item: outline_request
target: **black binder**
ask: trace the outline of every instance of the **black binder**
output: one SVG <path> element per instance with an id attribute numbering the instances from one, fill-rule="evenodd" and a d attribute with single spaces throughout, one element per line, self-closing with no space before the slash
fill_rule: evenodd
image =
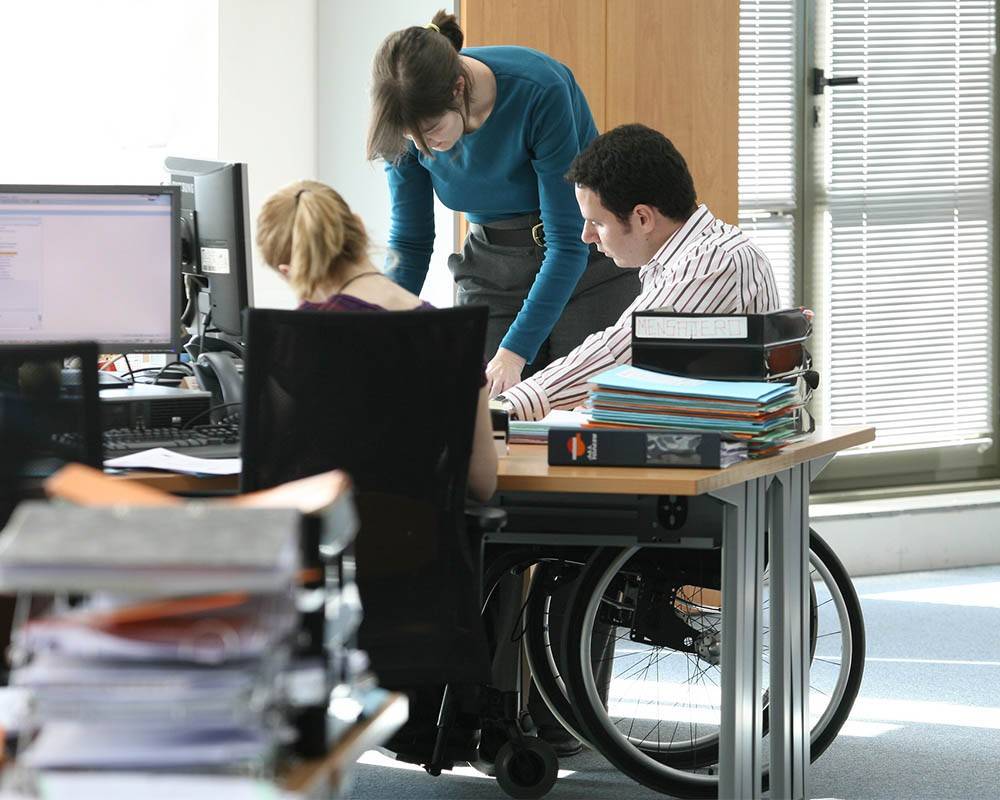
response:
<path id="1" fill-rule="evenodd" d="M 734 440 L 714 432 L 699 432 L 653 429 L 585 429 L 551 428 L 548 433 L 548 461 L 549 465 L 595 466 L 696 467 L 717 469 L 728 465 L 729 459 L 723 459 L 723 443 Z M 739 448 L 740 455 L 732 460 L 737 461 L 746 457 L 746 447 Z"/>
<path id="2" fill-rule="evenodd" d="M 803 309 L 788 309 L 764 314 L 732 315 L 710 315 L 679 313 L 660 310 L 637 311 L 633 315 L 632 344 L 632 364 L 645 369 L 707 379 L 754 380 L 783 379 L 803 375 L 811 370 L 812 359 L 804 344 L 811 332 L 811 319 Z"/>

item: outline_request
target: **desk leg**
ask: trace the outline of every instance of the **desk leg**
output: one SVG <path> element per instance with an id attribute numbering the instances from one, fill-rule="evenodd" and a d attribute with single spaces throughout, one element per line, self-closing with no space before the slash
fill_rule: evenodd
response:
<path id="1" fill-rule="evenodd" d="M 807 462 L 776 475 L 772 486 L 770 560 L 771 587 L 770 610 L 770 696 L 769 719 L 770 743 L 770 788 L 772 797 L 793 800 L 808 799 L 809 737 L 809 613 L 809 521 L 808 506 L 810 466 Z"/>
<path id="2" fill-rule="evenodd" d="M 714 492 L 714 496 L 725 502 L 722 554 L 722 625 L 721 678 L 721 719 L 719 765 L 719 797 L 723 800 L 758 800 L 761 795 L 762 681 L 761 636 L 761 607 L 766 479 L 756 478 L 741 485 Z"/>

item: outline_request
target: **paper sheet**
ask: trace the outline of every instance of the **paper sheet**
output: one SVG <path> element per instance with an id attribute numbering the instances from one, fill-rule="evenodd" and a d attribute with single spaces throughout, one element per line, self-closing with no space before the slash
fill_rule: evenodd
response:
<path id="1" fill-rule="evenodd" d="M 221 796 L 231 800 L 264 800 L 286 796 L 274 786 L 259 780 L 238 776 L 165 774 L 117 772 L 92 773 L 84 772 L 44 772 L 39 781 L 43 797 L 55 800 L 149 800 L 218 800 Z"/>
<path id="2" fill-rule="evenodd" d="M 219 475 L 232 475 L 241 473 L 241 458 L 202 458 L 186 455 L 164 448 L 154 448 L 137 453 L 104 460 L 104 466 L 111 468 L 140 468 L 164 470 L 186 474 Z"/>

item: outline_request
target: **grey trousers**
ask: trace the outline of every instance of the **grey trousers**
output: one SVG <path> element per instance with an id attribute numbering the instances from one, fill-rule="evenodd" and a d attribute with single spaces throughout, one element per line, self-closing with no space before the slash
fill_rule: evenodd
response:
<path id="1" fill-rule="evenodd" d="M 457 286 L 457 304 L 485 304 L 490 309 L 484 358 L 491 359 L 520 309 L 534 281 L 545 253 L 544 247 L 534 246 L 503 246 L 487 242 L 478 226 L 472 225 L 461 253 L 450 256 L 448 262 Z M 608 258 L 591 248 L 588 264 L 562 314 L 535 358 L 524 370 L 521 377 L 526 377 L 567 354 L 590 334 L 612 325 L 639 293 L 640 287 L 637 270 L 619 268 Z M 528 228 L 539 219 L 536 214 L 491 224 L 491 227 Z"/>

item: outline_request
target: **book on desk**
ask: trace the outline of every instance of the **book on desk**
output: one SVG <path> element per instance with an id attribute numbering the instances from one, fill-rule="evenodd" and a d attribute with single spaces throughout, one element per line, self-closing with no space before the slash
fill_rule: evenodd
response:
<path id="1" fill-rule="evenodd" d="M 746 459 L 748 446 L 744 443 L 714 432 L 692 432 L 649 429 L 619 430 L 553 428 L 548 431 L 548 461 L 549 465 L 596 466 L 725 468 Z"/>

